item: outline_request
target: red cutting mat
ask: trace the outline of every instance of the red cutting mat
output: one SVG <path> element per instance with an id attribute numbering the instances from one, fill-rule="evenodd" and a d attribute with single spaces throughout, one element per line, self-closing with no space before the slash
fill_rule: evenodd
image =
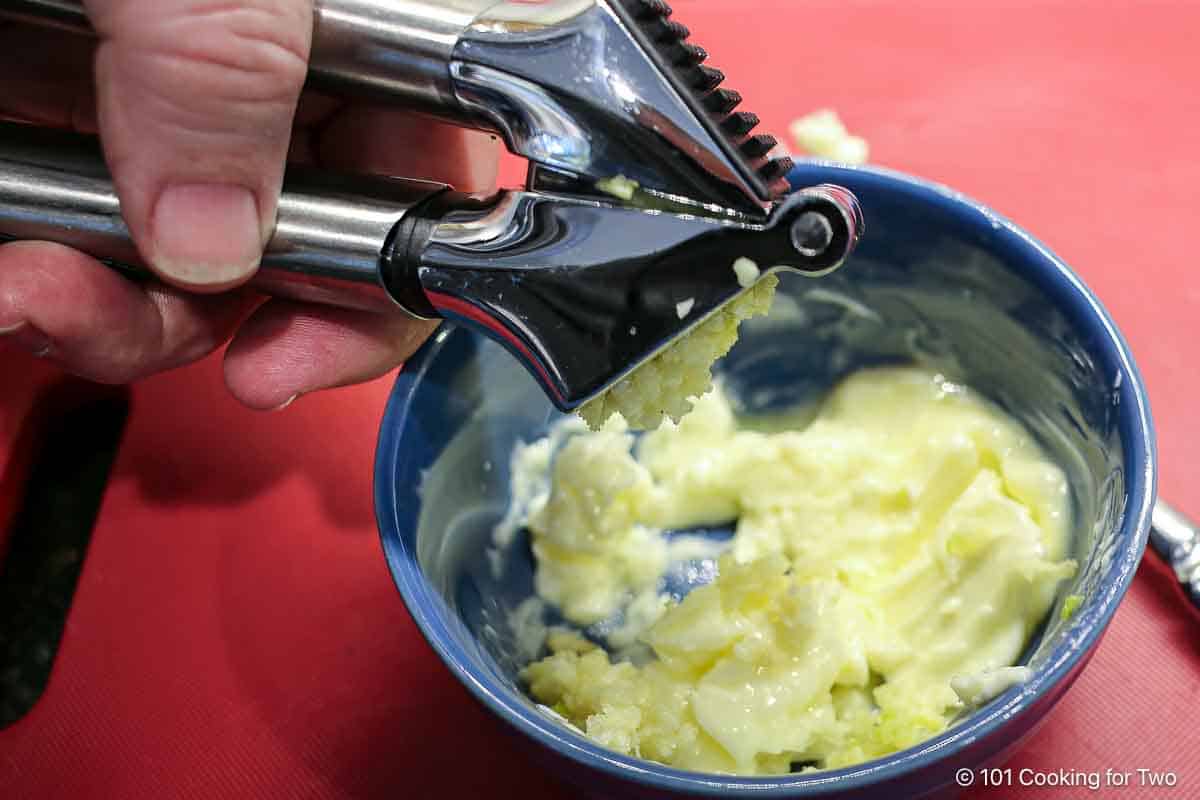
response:
<path id="1" fill-rule="evenodd" d="M 300 400 L 283 414 L 259 415 L 240 409 L 222 391 L 218 363 L 211 361 L 136 386 L 133 411 L 48 690 L 31 714 L 0 734 L 0 796 L 7 798 L 272 798 L 513 797 L 560 800 L 572 795 L 530 767 L 442 668 L 405 613 L 381 556 L 371 512 L 372 450 L 389 381 Z M 679 0 L 676 11 L 772 131 L 816 106 L 832 106 L 872 144 L 874 161 L 952 184 L 1027 226 L 1078 269 L 1103 299 L 1127 335 L 1148 381 L 1158 425 L 1164 497 L 1200 516 L 1200 502 L 1189 483 L 1200 470 L 1199 371 L 1193 365 L 1200 328 L 1200 284 L 1194 277 L 1200 157 L 1197 153 L 1200 3 L 895 2 Z M 971 797 L 1150 797 L 1163 790 L 1139 789 L 1137 769 L 1175 770 L 1178 797 L 1200 797 L 1200 618 L 1191 616 L 1167 574 L 1152 563 L 1143 568 L 1090 667 L 1045 726 L 1011 764 L 1014 769 L 1130 772 L 1127 789 L 979 789 Z M 0 499 L 19 475 L 10 458 L 35 396 L 29 362 L 7 353 L 0 363 Z"/>

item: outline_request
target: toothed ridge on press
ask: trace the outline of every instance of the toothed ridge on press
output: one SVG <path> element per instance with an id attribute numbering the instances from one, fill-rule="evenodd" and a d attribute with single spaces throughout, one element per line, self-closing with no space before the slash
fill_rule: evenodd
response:
<path id="1" fill-rule="evenodd" d="M 660 65 L 680 93 L 710 130 L 724 145 L 727 155 L 741 163 L 746 174 L 759 184 L 756 188 L 764 199 L 776 199 L 790 189 L 784 177 L 794 164 L 788 157 L 769 158 L 777 143 L 775 138 L 764 134 L 750 135 L 760 121 L 756 114 L 742 111 L 734 113 L 742 98 L 738 92 L 720 86 L 725 76 L 720 70 L 704 64 L 709 54 L 702 48 L 686 40 L 690 35 L 688 27 L 671 18 L 672 8 L 662 0 L 609 0 L 610 4 L 660 60 Z"/>

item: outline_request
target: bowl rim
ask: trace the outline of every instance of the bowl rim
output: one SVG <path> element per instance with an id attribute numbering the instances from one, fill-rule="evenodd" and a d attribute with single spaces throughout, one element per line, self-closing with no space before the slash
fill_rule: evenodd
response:
<path id="1" fill-rule="evenodd" d="M 572 733 L 525 701 L 513 702 L 508 689 L 469 663 L 446 624 L 444 600 L 424 578 L 415 553 L 404 544 L 395 493 L 401 443 L 416 392 L 450 330 L 444 329 L 425 343 L 402 369 L 387 400 L 376 451 L 374 492 L 377 520 L 386 560 L 404 602 L 425 639 L 450 671 L 485 707 L 533 741 L 578 764 L 645 787 L 696 795 L 773 797 L 822 794 L 862 788 L 908 774 L 954 756 L 1027 711 L 1056 687 L 1066 688 L 1098 643 L 1134 576 L 1145 549 L 1155 497 L 1157 473 L 1154 428 L 1144 384 L 1125 339 L 1100 301 L 1070 268 L 1032 235 L 986 206 L 942 184 L 878 166 L 853 166 L 818 160 L 799 161 L 787 177 L 794 187 L 850 179 L 937 206 L 940 211 L 972 225 L 987 224 L 999 239 L 994 246 L 1005 253 L 1005 262 L 1028 264 L 1030 277 L 1081 328 L 1095 334 L 1094 351 L 1103 352 L 1118 371 L 1125 486 L 1128 499 L 1118 534 L 1123 545 L 1099 582 L 1103 589 L 1084 601 L 1071 619 L 1072 637 L 1058 646 L 1025 684 L 1012 688 L 980 712 L 913 747 L 868 762 L 834 770 L 774 777 L 746 777 L 690 772 L 609 751 L 578 733 Z"/>

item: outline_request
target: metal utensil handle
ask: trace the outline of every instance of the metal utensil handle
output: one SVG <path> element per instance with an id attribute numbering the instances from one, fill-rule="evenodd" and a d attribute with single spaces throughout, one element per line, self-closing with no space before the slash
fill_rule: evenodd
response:
<path id="1" fill-rule="evenodd" d="M 1153 511 L 1150 543 L 1158 553 L 1174 570 L 1178 579 L 1194 604 L 1200 609 L 1200 528 L 1185 516 L 1162 500 L 1158 500 Z"/>
<path id="2" fill-rule="evenodd" d="M 276 227 L 253 285 L 264 293 L 349 308 L 393 312 L 398 307 L 380 281 L 380 258 L 393 232 L 409 210 L 447 189 L 444 185 L 419 181 L 290 171 L 279 205 Z M 126 270 L 145 272 L 121 214 L 117 196 L 95 139 L 12 123 L 0 123 L 0 239 L 43 240 L 69 245 Z"/>
<path id="3" fill-rule="evenodd" d="M 451 88 L 449 67 L 458 38 L 484 10 L 497 4 L 498 0 L 408 0 L 383 4 L 377 0 L 315 0 L 313 37 L 310 61 L 310 83 L 325 90 L 404 102 L 455 119 L 481 124 L 460 107 Z M 81 0 L 0 0 L 0 15 L 92 35 L 93 30 Z"/>

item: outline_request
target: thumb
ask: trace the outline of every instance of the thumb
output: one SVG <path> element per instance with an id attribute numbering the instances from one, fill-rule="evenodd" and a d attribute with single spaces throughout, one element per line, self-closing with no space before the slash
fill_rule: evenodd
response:
<path id="1" fill-rule="evenodd" d="M 255 272 L 274 223 L 296 104 L 306 76 L 313 20 L 311 0 L 241 0 L 235 3 L 206 0 L 84 0 L 92 21 L 102 40 L 95 60 L 99 127 L 125 220 L 146 264 L 168 282 L 191 289 L 215 291 L 242 283 Z"/>

